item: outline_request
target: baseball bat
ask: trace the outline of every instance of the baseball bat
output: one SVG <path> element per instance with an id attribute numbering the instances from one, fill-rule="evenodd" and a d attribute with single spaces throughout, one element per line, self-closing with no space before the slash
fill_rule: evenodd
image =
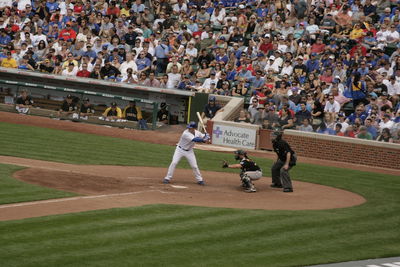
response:
<path id="1" fill-rule="evenodd" d="M 205 133 L 207 133 L 204 123 L 201 116 L 199 112 L 196 112 L 197 116 L 199 120 L 199 122 L 201 125 L 204 132 Z"/>

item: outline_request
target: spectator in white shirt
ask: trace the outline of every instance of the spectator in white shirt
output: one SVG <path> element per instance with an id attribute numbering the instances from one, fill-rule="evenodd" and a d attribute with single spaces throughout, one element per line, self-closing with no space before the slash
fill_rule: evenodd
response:
<path id="1" fill-rule="evenodd" d="M 399 100 L 400 90 L 400 83 L 396 81 L 396 80 L 394 76 L 390 76 L 389 81 L 388 80 L 384 80 L 383 82 L 387 87 L 388 91 L 388 95 L 391 97 L 391 101 L 395 103 L 397 103 L 398 98 Z"/>
<path id="2" fill-rule="evenodd" d="M 178 73 L 178 67 L 179 66 L 175 65 L 173 66 L 172 67 L 172 72 L 170 73 L 168 73 L 168 80 L 166 86 L 169 89 L 175 89 L 181 80 L 181 75 L 182 74 Z"/>
<path id="3" fill-rule="evenodd" d="M 202 88 L 209 89 L 211 88 L 211 82 L 215 82 L 213 83 L 217 84 L 218 80 L 217 76 L 216 78 L 216 73 L 215 71 L 211 71 L 210 73 L 210 77 L 205 80 L 202 86 Z"/>
<path id="4" fill-rule="evenodd" d="M 293 66 L 291 65 L 291 61 L 287 60 L 288 61 L 285 61 L 284 65 L 281 71 L 280 75 L 282 75 L 282 76 L 286 74 L 286 75 L 291 76 L 293 72 Z"/>
<path id="5" fill-rule="evenodd" d="M 62 71 L 61 75 L 66 76 L 76 76 L 78 71 L 78 69 L 73 62 L 70 62 L 68 65 L 68 67 Z"/>
<path id="6" fill-rule="evenodd" d="M 133 57 L 132 53 L 127 53 L 126 56 L 126 61 L 125 61 L 121 64 L 119 69 L 121 73 L 121 75 L 125 76 L 127 73 L 127 69 L 130 68 L 132 69 L 133 74 L 136 74 L 137 72 L 137 66 L 134 60 L 133 61 Z"/>
<path id="7" fill-rule="evenodd" d="M 331 93 L 328 97 L 328 101 L 325 105 L 324 111 L 329 113 L 333 113 L 335 114 L 339 113 L 340 109 L 340 104 L 335 100 L 333 95 Z"/>
<path id="8" fill-rule="evenodd" d="M 387 128 L 390 130 L 393 128 L 394 124 L 395 123 L 391 120 L 390 119 L 390 115 L 386 114 L 384 114 L 382 120 L 379 124 L 379 127 L 382 132 L 382 129 Z"/>

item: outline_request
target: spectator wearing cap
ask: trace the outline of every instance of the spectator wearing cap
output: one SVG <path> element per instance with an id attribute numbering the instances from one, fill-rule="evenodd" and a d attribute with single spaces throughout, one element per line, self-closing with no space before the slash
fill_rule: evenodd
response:
<path id="1" fill-rule="evenodd" d="M 387 108 L 393 108 L 393 105 L 391 101 L 389 100 L 388 99 L 388 94 L 385 90 L 381 95 L 377 101 L 377 104 L 382 114 Z M 385 110 L 384 108 L 385 106 Z"/>
<path id="2" fill-rule="evenodd" d="M 50 0 L 46 1 L 46 8 L 50 14 L 54 13 L 59 7 L 59 3 L 54 0 Z"/>
<path id="3" fill-rule="evenodd" d="M 265 106 L 264 105 L 259 103 L 256 108 L 257 112 L 252 116 L 251 115 L 250 121 L 252 124 L 261 125 L 263 124 L 265 116 L 268 111 L 265 110 Z"/>
<path id="4" fill-rule="evenodd" d="M 65 26 L 65 29 L 61 30 L 59 34 L 59 38 L 63 38 L 65 40 L 75 40 L 76 36 L 77 36 L 76 32 L 71 28 L 72 24 L 71 22 L 67 22 Z"/>
<path id="5" fill-rule="evenodd" d="M 112 66 L 110 61 L 106 59 L 105 64 L 101 69 L 100 71 L 101 77 L 102 79 L 106 78 L 115 77 L 121 74 L 121 73 L 116 67 Z"/>
<path id="6" fill-rule="evenodd" d="M 142 50 L 139 54 L 139 55 L 135 62 L 137 66 L 137 70 L 139 73 L 143 73 L 141 72 L 147 73 L 149 70 L 150 72 L 151 62 L 146 56 L 145 52 L 143 51 Z"/>
<path id="7" fill-rule="evenodd" d="M 306 68 L 308 73 L 315 72 L 317 72 L 319 70 L 320 64 L 319 60 L 317 58 L 317 54 L 315 53 L 311 53 L 311 57 L 306 63 Z"/>
<path id="8" fill-rule="evenodd" d="M 291 92 L 293 93 L 289 96 L 289 100 L 293 102 L 296 105 L 298 105 L 300 102 L 302 98 L 302 97 L 299 93 L 299 88 L 297 87 L 292 87 Z"/>
<path id="9" fill-rule="evenodd" d="M 185 75 L 183 80 L 178 84 L 177 89 L 184 90 L 192 90 L 194 85 L 196 85 L 190 80 L 190 76 L 189 75 Z"/>
<path id="10" fill-rule="evenodd" d="M 93 58 L 94 60 L 97 56 L 96 52 L 92 50 L 92 44 L 88 43 L 86 46 L 86 50 L 83 54 L 82 56 L 86 57 L 84 56 L 86 56 L 93 60 Z"/>
<path id="11" fill-rule="evenodd" d="M 206 12 L 206 8 L 207 7 L 203 6 L 200 8 L 200 12 L 197 13 L 196 22 L 196 23 L 205 25 L 206 24 L 209 22 L 210 18 L 210 14 Z"/>
<path id="12" fill-rule="evenodd" d="M 218 112 L 222 110 L 220 105 L 216 104 L 216 97 L 214 96 L 210 96 L 209 99 L 208 103 L 205 106 L 203 111 L 201 115 L 202 118 L 204 123 L 208 122 L 206 121 L 213 118 L 217 113 Z"/>
<path id="13" fill-rule="evenodd" d="M 211 84 L 212 82 L 216 85 L 218 81 L 218 78 L 216 76 L 216 72 L 213 70 L 211 70 L 210 73 L 210 77 L 204 80 L 204 84 L 203 82 L 202 88 L 206 89 L 210 89 L 211 88 Z"/>
<path id="14" fill-rule="evenodd" d="M 116 102 L 112 102 L 110 106 L 111 107 L 106 108 L 102 115 L 104 119 L 113 121 L 115 120 L 122 119 L 123 117 L 122 111 L 121 108 L 119 108 Z"/>

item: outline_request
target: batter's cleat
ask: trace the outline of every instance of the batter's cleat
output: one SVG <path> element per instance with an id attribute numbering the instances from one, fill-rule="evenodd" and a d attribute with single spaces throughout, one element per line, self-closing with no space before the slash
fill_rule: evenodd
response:
<path id="1" fill-rule="evenodd" d="M 203 181 L 198 181 L 197 184 L 200 185 L 204 186 L 205 184 L 205 182 Z"/>
<path id="2" fill-rule="evenodd" d="M 170 182 L 168 179 L 164 179 L 163 182 L 163 184 L 169 184 Z"/>
<path id="3" fill-rule="evenodd" d="M 282 185 L 279 185 L 274 183 L 270 185 L 270 187 L 275 188 L 282 188 Z"/>
<path id="4" fill-rule="evenodd" d="M 293 189 L 291 188 L 287 188 L 283 189 L 283 192 L 293 192 Z"/>
<path id="5" fill-rule="evenodd" d="M 251 193 L 256 192 L 256 190 L 253 186 L 253 188 L 249 188 L 244 191 L 247 193 Z"/>

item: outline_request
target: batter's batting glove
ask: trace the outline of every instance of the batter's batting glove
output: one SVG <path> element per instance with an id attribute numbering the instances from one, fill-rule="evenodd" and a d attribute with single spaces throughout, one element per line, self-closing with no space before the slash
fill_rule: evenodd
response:
<path id="1" fill-rule="evenodd" d="M 203 139 L 206 141 L 210 139 L 210 137 L 207 133 L 205 134 Z"/>
<path id="2" fill-rule="evenodd" d="M 223 160 L 222 163 L 222 168 L 228 168 L 229 165 L 227 161 Z"/>

